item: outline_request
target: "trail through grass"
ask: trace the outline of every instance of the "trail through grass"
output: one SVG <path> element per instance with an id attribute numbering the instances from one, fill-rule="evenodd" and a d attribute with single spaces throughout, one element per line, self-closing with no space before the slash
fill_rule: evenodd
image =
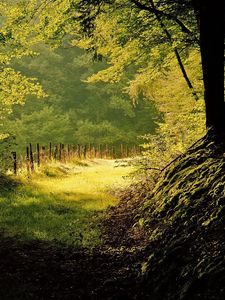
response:
<path id="1" fill-rule="evenodd" d="M 115 161 L 109 160 L 97 160 L 93 161 L 88 161 L 80 165 L 72 164 L 68 165 L 58 164 L 46 165 L 30 178 L 20 175 L 21 184 L 12 189 L 3 189 L 0 198 L 0 229 L 6 236 L 16 236 L 20 239 L 25 240 L 36 240 L 51 241 L 69 244 L 73 244 L 77 246 L 91 247 L 95 245 L 99 242 L 99 221 L 105 209 L 111 205 L 116 205 L 118 200 L 111 194 L 107 191 L 128 185 L 130 180 L 127 176 L 131 171 L 131 167 L 122 167 L 117 165 Z"/>

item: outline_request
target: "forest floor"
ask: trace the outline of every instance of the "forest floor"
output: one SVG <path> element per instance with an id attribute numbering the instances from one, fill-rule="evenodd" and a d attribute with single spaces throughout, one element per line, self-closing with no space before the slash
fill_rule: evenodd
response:
<path id="1" fill-rule="evenodd" d="M 102 160 L 97 160 L 68 165 L 58 164 L 42 167 L 39 172 L 29 177 L 20 174 L 16 181 L 1 177 L 0 214 L 0 299 L 119 299 L 122 294 L 121 287 L 115 288 L 115 280 L 119 282 L 124 280 L 124 289 L 136 279 L 138 267 L 133 264 L 132 250 L 121 247 L 120 241 L 114 241 L 112 246 L 113 235 L 118 227 L 113 228 L 113 222 L 104 217 L 106 209 L 116 205 L 119 201 L 114 194 L 114 190 L 120 190 L 127 186 L 132 180 L 128 176 L 134 168 L 128 166 L 124 167 L 122 161 Z M 123 220 L 122 230 L 126 229 L 126 216 L 123 217 L 124 210 L 119 218 Z M 104 232 L 101 230 L 104 219 Z"/>
<path id="2" fill-rule="evenodd" d="M 32 299 L 133 300 L 225 300 L 225 197 L 224 189 L 225 175 L 225 160 L 223 148 L 215 148 L 214 144 L 203 141 L 196 145 L 166 168 L 158 177 L 156 186 L 150 176 L 127 187 L 129 180 L 126 176 L 132 171 L 130 167 L 115 167 L 114 162 L 99 161 L 73 166 L 64 166 L 60 165 L 42 170 L 31 179 L 15 181 L 5 177 L 0 178 L 1 197 L 0 202 L 0 223 L 2 230 L 0 234 L 0 300 Z"/>

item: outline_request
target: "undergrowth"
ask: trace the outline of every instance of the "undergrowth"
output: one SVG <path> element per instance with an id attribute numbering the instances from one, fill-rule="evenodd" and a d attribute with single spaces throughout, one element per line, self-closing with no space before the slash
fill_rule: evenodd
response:
<path id="1" fill-rule="evenodd" d="M 225 295 L 225 193 L 224 185 L 225 181 L 225 160 L 223 148 L 216 148 L 214 144 L 208 142 L 203 139 L 179 158 L 171 165 L 166 170 L 161 176 L 153 191 L 146 193 L 145 200 L 140 212 L 138 224 L 148 230 L 148 241 L 145 252 L 149 257 L 142 265 L 142 273 L 144 277 L 145 297 L 151 299 L 218 299 L 224 299 Z"/>
<path id="2" fill-rule="evenodd" d="M 136 264 L 139 275 L 136 286 L 132 287 L 133 299 L 174 300 L 180 299 L 187 300 L 214 300 L 221 300 L 225 299 L 225 179 L 225 164 L 224 147 L 215 147 L 215 144 L 202 139 L 172 163 L 165 168 L 163 172 L 156 172 L 157 184 L 150 178 L 146 178 L 141 182 L 134 184 L 127 190 L 122 192 L 121 200 L 117 206 L 108 211 L 108 217 L 104 222 L 103 231 L 106 237 L 106 246 L 116 247 L 126 251 L 133 252 L 136 257 Z"/>

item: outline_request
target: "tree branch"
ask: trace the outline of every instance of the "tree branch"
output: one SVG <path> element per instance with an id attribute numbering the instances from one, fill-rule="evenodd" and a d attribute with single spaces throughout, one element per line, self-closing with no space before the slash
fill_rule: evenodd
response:
<path id="1" fill-rule="evenodd" d="M 173 46 L 173 39 L 170 33 L 167 29 L 165 25 L 162 20 L 160 15 L 155 7 L 154 2 L 153 0 L 149 0 L 149 1 L 151 5 L 152 11 L 155 15 L 161 27 L 169 41 L 173 49 L 178 62 L 180 68 L 186 82 L 195 100 L 199 100 L 199 98 L 188 76 L 179 53 L 177 48 Z M 137 0 L 133 0 L 131 1 L 135 1 Z"/>
<path id="2" fill-rule="evenodd" d="M 159 15 L 164 17 L 168 19 L 168 20 L 172 20 L 176 22 L 184 33 L 189 34 L 193 36 L 195 41 L 199 44 L 199 41 L 196 36 L 194 36 L 193 32 L 178 18 L 175 16 L 171 14 L 169 14 L 157 9 L 155 6 L 153 7 L 148 6 L 144 4 L 143 4 L 137 0 L 131 0 L 132 4 L 133 3 L 139 8 L 155 14 L 156 13 Z"/>

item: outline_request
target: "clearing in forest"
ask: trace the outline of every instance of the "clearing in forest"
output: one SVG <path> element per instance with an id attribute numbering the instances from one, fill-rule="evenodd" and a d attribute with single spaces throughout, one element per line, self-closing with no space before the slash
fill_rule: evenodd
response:
<path id="1" fill-rule="evenodd" d="M 1 188 L 2 192 L 0 196 L 0 229 L 4 236 L 15 236 L 22 240 L 34 240 L 51 241 L 78 246 L 87 247 L 92 247 L 100 242 L 99 233 L 99 223 L 104 211 L 107 207 L 116 205 L 118 200 L 110 191 L 123 187 L 129 184 L 130 180 L 127 176 L 132 171 L 132 167 L 125 167 L 113 160 L 99 160 L 81 162 L 78 164 L 69 164 L 65 165 L 58 163 L 44 166 L 30 178 L 20 175 L 18 184 L 14 188 L 5 186 Z"/>

